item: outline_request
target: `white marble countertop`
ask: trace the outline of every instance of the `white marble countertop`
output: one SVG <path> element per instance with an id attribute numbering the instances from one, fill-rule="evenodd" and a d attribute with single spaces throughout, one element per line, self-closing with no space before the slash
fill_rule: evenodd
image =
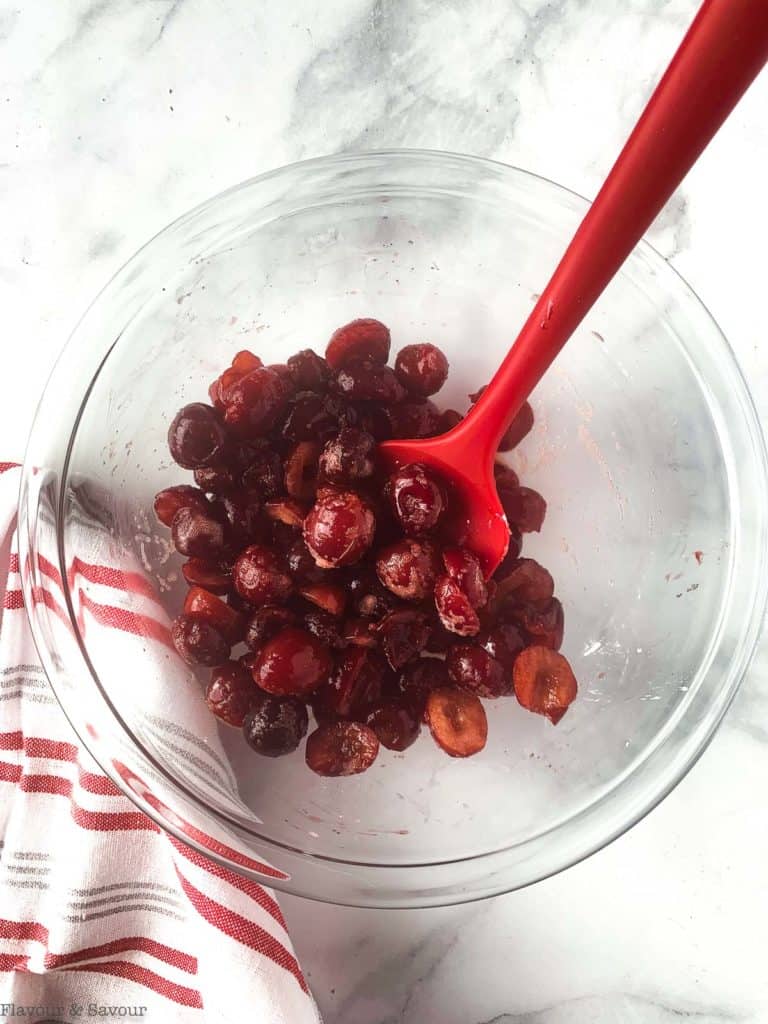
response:
<path id="1" fill-rule="evenodd" d="M 145 239 L 184 210 L 232 183 L 295 159 L 332 151 L 391 146 L 422 146 L 477 153 L 524 166 L 591 196 L 696 7 L 695 0 L 295 0 L 276 5 L 233 0 L 74 0 L 17 4 L 0 4 L 0 366 L 4 383 L 0 458 L 18 459 L 48 368 L 80 313 L 108 277 Z M 561 876 L 517 894 L 470 906 L 418 912 L 354 911 L 283 898 L 295 943 L 328 1024 L 576 1024 L 768 1021 L 768 809 L 768 649 L 765 645 L 718 737 L 687 779 L 653 814 L 611 847 Z M 752 300 L 765 291 L 766 173 L 768 166 L 768 73 L 754 87 L 653 229 L 651 239 L 705 300 L 735 348 L 763 416 L 768 421 L 768 352 L 762 306 Z"/>

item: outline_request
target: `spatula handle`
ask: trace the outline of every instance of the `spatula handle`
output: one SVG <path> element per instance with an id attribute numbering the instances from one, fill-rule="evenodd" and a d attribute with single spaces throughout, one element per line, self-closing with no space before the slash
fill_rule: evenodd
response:
<path id="1" fill-rule="evenodd" d="M 535 385 L 632 250 L 768 59 L 768 0 L 705 0 L 692 24 L 583 221 L 501 367 L 465 422 L 467 429 L 480 430 L 492 451 Z"/>

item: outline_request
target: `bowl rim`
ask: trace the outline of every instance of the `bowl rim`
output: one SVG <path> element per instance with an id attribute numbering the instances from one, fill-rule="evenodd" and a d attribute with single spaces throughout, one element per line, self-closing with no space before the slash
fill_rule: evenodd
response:
<path id="1" fill-rule="evenodd" d="M 491 169 L 535 182 L 587 205 L 591 202 L 579 193 L 540 174 L 493 159 L 447 151 L 419 148 L 388 148 L 320 156 L 287 164 L 238 182 L 189 209 L 159 230 L 121 265 L 94 298 L 75 325 L 53 367 L 35 413 L 22 469 L 19 500 L 19 532 L 20 560 L 23 564 L 33 547 L 27 497 L 31 472 L 30 453 L 61 360 L 74 343 L 81 324 L 101 299 L 135 261 L 161 237 L 231 196 L 299 170 L 367 164 L 375 166 L 390 158 L 404 161 Z M 615 827 L 554 868 L 546 870 L 512 888 L 522 888 L 573 866 L 622 835 L 659 804 L 689 772 L 710 743 L 752 662 L 760 637 L 760 626 L 768 604 L 768 579 L 753 604 L 748 641 L 742 645 L 719 690 L 720 703 L 684 762 Z M 141 753 L 172 787 L 216 819 L 247 833 L 268 847 L 331 864 L 390 870 L 445 866 L 465 861 L 479 862 L 557 832 L 587 812 L 626 781 L 622 778 L 593 800 L 535 835 L 493 849 L 446 860 L 381 863 L 321 854 L 263 835 L 208 804 L 141 745 Z M 35 618 L 31 576 L 22 574 L 22 591 L 35 645 L 57 701 L 81 743 L 123 793 L 155 823 L 175 838 L 222 865 L 246 874 L 250 872 L 193 839 L 127 785 L 124 779 L 106 763 L 82 726 L 67 712 L 66 701 L 57 690 L 47 657 L 44 636 Z M 768 455 L 758 412 L 743 373 L 729 342 L 707 306 L 678 271 L 644 237 L 633 252 L 643 254 L 673 280 L 677 291 L 686 293 L 710 323 L 741 389 L 742 419 L 753 446 L 765 508 L 768 491 Z M 102 688 L 78 629 L 76 634 L 80 652 L 112 714 L 135 744 L 135 738 Z M 83 393 L 80 410 L 70 433 L 62 480 L 68 477 L 71 451 L 83 408 L 95 379 L 94 375 Z M 439 900 L 441 905 L 483 898 L 509 891 L 510 886 L 504 885 L 481 895 L 472 894 L 452 900 Z M 340 902 L 292 888 L 271 877 L 266 884 L 321 901 Z M 59 508 L 56 513 L 61 570 L 64 557 Z M 76 620 L 67 589 L 65 593 L 67 610 L 75 626 Z M 355 900 L 353 906 L 381 906 Z M 644 759 L 632 768 L 640 768 L 646 763 Z"/>

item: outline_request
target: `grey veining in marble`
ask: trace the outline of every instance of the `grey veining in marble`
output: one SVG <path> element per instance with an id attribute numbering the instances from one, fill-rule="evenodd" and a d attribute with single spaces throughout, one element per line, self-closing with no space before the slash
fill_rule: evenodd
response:
<path id="1" fill-rule="evenodd" d="M 302 157 L 356 148 L 420 146 L 471 152 L 524 166 L 591 196 L 696 8 L 693 0 L 286 0 L 281 4 L 225 0 L 6 0 L 0 4 L 0 349 L 5 388 L 1 459 L 19 458 L 46 371 L 80 313 L 108 277 L 155 231 L 196 203 L 239 180 Z M 652 815 L 606 850 L 558 878 L 486 904 L 425 912 L 374 912 L 332 908 L 286 898 L 282 902 L 306 972 L 329 1024 L 707 1024 L 768 1022 L 768 812 L 768 652 L 764 646 L 718 737 L 686 780 Z M 768 77 L 763 75 L 650 232 L 657 247 L 705 299 L 737 353 L 763 416 L 768 419 L 768 357 L 764 317 Z"/>

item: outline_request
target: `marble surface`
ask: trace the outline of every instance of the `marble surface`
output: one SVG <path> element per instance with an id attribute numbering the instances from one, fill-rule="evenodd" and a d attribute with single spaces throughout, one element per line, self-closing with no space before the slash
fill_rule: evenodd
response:
<path id="1" fill-rule="evenodd" d="M 591 196 L 696 7 L 694 0 L 294 0 L 278 5 L 229 0 L 6 0 L 0 6 L 0 367 L 4 384 L 1 459 L 20 458 L 38 393 L 63 340 L 95 292 L 146 238 L 184 210 L 232 183 L 280 164 L 325 152 L 387 146 L 422 146 L 472 152 L 519 164 Z M 768 810 L 768 648 L 764 645 L 727 721 L 699 764 L 659 809 L 611 847 L 563 875 L 522 892 L 477 905 L 420 912 L 374 912 L 332 908 L 285 897 L 283 904 L 302 960 L 328 1024 L 658 1024 L 768 1021 Z M 762 76 L 650 233 L 653 241 L 705 300 L 735 348 L 764 419 L 768 420 L 768 350 L 765 344 L 763 239 L 768 228 L 764 187 L 768 157 L 768 75 Z"/>

